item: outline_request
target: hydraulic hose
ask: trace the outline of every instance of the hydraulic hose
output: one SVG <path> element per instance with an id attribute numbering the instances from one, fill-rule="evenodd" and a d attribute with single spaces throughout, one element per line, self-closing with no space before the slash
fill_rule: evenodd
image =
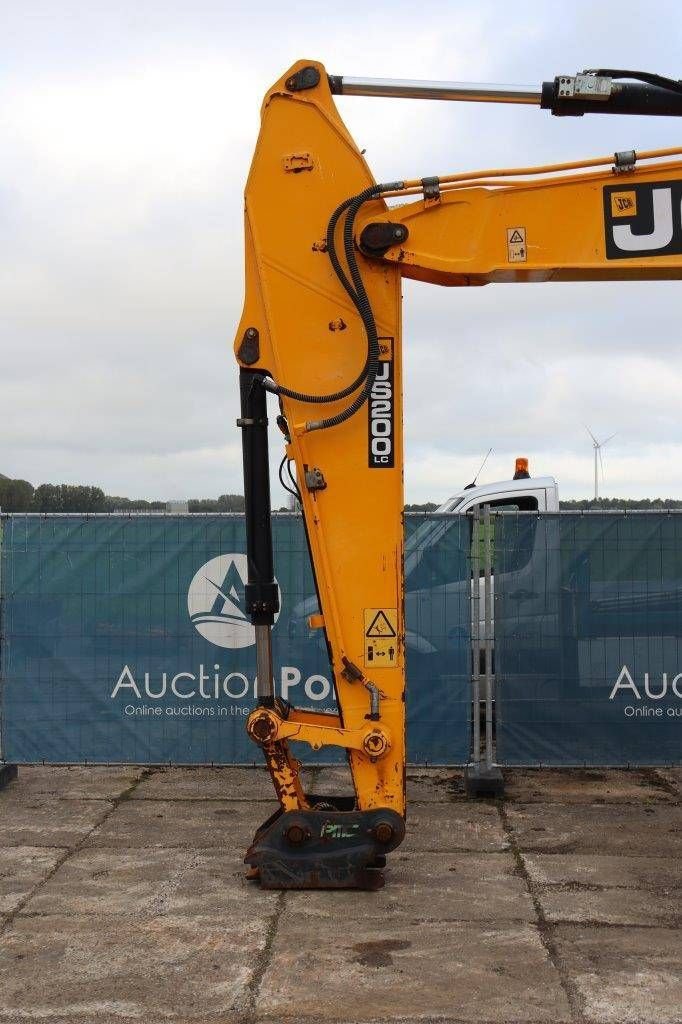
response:
<path id="1" fill-rule="evenodd" d="M 367 359 L 362 369 L 354 381 L 343 389 L 334 393 L 323 395 L 317 395 L 297 391 L 278 384 L 266 384 L 266 388 L 274 393 L 302 402 L 319 404 L 337 401 L 347 397 L 357 390 L 367 377 Z M 357 297 L 354 289 L 343 269 L 336 252 L 335 233 L 339 218 L 349 207 L 353 202 L 355 197 L 350 197 L 338 206 L 332 215 L 329 222 L 326 235 L 327 251 L 334 270 L 339 280 L 355 305 L 357 305 Z"/>
<path id="2" fill-rule="evenodd" d="M 395 191 L 405 187 L 402 182 L 370 186 L 359 194 L 346 200 L 335 209 L 328 224 L 326 239 L 328 254 L 337 277 L 356 308 L 363 322 L 368 341 L 367 356 L 362 370 L 353 382 L 340 391 L 323 395 L 316 395 L 298 391 L 265 379 L 264 385 L 268 391 L 302 402 L 319 404 L 334 402 L 348 397 L 364 385 L 351 404 L 339 413 L 318 421 L 310 421 L 305 425 L 308 431 L 336 426 L 350 418 L 362 407 L 371 392 L 378 368 L 379 350 L 377 330 L 371 305 L 358 268 L 354 247 L 353 234 L 354 222 L 360 208 L 367 201 L 387 191 Z M 339 220 L 344 213 L 344 253 L 350 273 L 349 279 L 339 259 L 336 247 L 335 233 Z"/>
<path id="3" fill-rule="evenodd" d="M 358 268 L 354 245 L 353 231 L 355 219 L 360 208 L 365 202 L 387 190 L 385 185 L 376 185 L 367 188 L 348 203 L 343 230 L 344 252 L 350 273 L 353 287 L 349 287 L 347 280 L 344 286 L 351 297 L 362 320 L 368 342 L 367 357 L 365 367 L 364 386 L 348 407 L 338 413 L 318 421 L 310 421 L 305 424 L 308 431 L 326 429 L 337 426 L 351 418 L 364 404 L 370 395 L 377 373 L 379 361 L 379 349 L 378 336 L 374 316 L 364 284 Z"/>
<path id="4" fill-rule="evenodd" d="M 607 77 L 615 80 L 620 79 L 630 79 L 648 84 L 656 88 L 667 90 L 677 93 L 682 93 L 682 81 L 673 79 L 668 77 L 652 73 L 633 70 L 617 69 L 587 69 L 582 74 Z"/>

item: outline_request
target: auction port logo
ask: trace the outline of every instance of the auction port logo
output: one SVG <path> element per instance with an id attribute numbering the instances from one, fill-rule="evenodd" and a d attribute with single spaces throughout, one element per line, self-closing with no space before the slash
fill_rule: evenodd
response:
<path id="1" fill-rule="evenodd" d="M 255 630 L 248 618 L 245 609 L 245 586 L 248 576 L 248 567 L 246 554 L 232 553 L 218 556 L 205 563 L 195 574 L 190 584 L 187 601 L 190 620 L 201 636 L 216 646 L 233 649 L 245 648 L 255 644 Z M 280 615 L 278 611 L 275 616 L 275 623 Z M 278 586 L 281 608 L 281 591 Z"/>

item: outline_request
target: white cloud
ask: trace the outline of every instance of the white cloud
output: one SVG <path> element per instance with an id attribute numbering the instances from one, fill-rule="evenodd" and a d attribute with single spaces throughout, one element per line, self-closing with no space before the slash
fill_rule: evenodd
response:
<path id="1" fill-rule="evenodd" d="M 96 482 L 112 493 L 153 496 L 211 495 L 241 489 L 235 365 L 230 351 L 242 301 L 242 191 L 257 132 L 260 100 L 268 85 L 302 54 L 325 59 L 330 72 L 360 75 L 534 82 L 599 61 L 675 73 L 681 13 L 674 3 L 659 9 L 669 31 L 642 24 L 637 3 L 619 4 L 619 15 L 582 1 L 561 10 L 561 31 L 557 33 L 557 8 L 521 2 L 506 11 L 496 2 L 385 5 L 348 4 L 321 17 L 319 4 L 119 4 L 107 8 L 63 1 L 5 12 L 0 45 L 7 75 L 0 111 L 0 235 L 6 257 L 0 274 L 3 442 L 0 471 L 32 479 Z M 485 475 L 507 476 L 516 454 L 530 454 L 536 472 L 554 473 L 566 495 L 590 493 L 591 457 L 583 422 L 602 434 L 619 431 L 607 455 L 606 493 L 682 495 L 681 430 L 676 413 L 682 366 L 676 335 L 677 284 L 561 285 L 448 290 L 405 282 L 407 492 L 412 500 L 444 497 L 469 479 L 489 444 L 497 452 Z M 338 106 L 379 180 L 489 165 L 558 159 L 677 141 L 674 119 L 554 119 L 535 110 L 341 98 Z"/>

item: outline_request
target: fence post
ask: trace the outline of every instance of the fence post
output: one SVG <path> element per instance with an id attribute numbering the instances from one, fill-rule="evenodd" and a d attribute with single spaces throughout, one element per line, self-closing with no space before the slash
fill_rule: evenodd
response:
<path id="1" fill-rule="evenodd" d="M 484 694 L 485 698 L 485 763 L 481 763 L 480 734 L 480 658 L 482 647 L 480 633 L 480 568 L 481 526 L 480 509 L 478 505 L 474 510 L 472 538 L 472 642 L 473 656 L 472 675 L 473 751 L 472 761 L 465 770 L 465 791 L 469 797 L 497 797 L 503 795 L 504 787 L 502 773 L 493 760 L 493 711 L 492 686 L 493 631 L 494 627 L 492 594 L 493 582 L 493 568 L 492 523 L 490 505 L 486 504 L 483 511 L 483 536 L 484 622 L 483 648 L 485 652 Z"/>
<path id="2" fill-rule="evenodd" d="M 2 670 L 4 654 L 3 648 L 4 640 L 4 632 L 3 628 L 4 618 L 3 582 L 2 567 L 3 521 L 4 517 L 0 508 L 0 729 L 2 725 L 3 706 L 2 701 L 3 688 L 2 683 Z M 18 770 L 15 764 L 6 763 L 2 758 L 4 754 L 0 746 L 0 790 L 4 789 L 10 782 L 17 778 Z"/>
<path id="3" fill-rule="evenodd" d="M 485 665 L 485 759 L 486 767 L 489 771 L 493 765 L 493 724 L 492 677 L 493 643 L 492 582 L 492 555 L 493 549 L 491 541 L 492 522 L 491 517 L 490 505 L 486 504 L 484 510 L 484 591 Z"/>
<path id="4" fill-rule="evenodd" d="M 472 764 L 476 765 L 480 764 L 481 757 L 480 716 L 480 670 L 481 654 L 480 621 L 480 508 L 477 504 L 474 509 L 473 516 L 471 550 L 471 562 L 472 568 L 469 606 L 470 610 L 472 646 Z"/>

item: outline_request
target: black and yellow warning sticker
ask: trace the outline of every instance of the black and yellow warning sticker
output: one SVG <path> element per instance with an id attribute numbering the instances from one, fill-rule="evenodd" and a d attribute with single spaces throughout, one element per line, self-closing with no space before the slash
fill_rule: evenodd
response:
<path id="1" fill-rule="evenodd" d="M 527 262 L 526 234 L 526 227 L 514 227 L 507 229 L 507 242 L 508 262 Z"/>
<path id="2" fill-rule="evenodd" d="M 369 669 L 395 667 L 397 663 L 398 642 L 397 627 L 398 620 L 396 608 L 365 608 L 364 616 L 365 667 Z"/>

